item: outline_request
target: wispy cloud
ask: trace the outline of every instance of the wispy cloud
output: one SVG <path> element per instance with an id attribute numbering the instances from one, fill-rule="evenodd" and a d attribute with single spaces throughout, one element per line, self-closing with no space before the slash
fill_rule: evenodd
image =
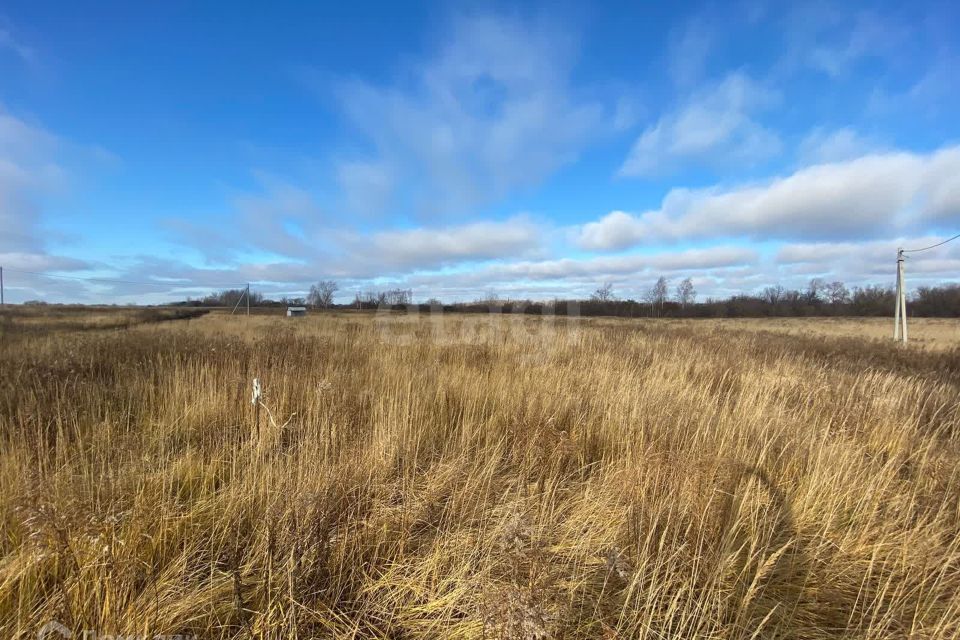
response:
<path id="1" fill-rule="evenodd" d="M 296 265 L 296 273 L 312 273 L 315 279 L 322 276 L 371 277 L 394 275 L 399 272 L 436 268 L 467 262 L 530 257 L 541 252 L 543 239 L 550 230 L 524 214 L 501 220 L 483 220 L 458 224 L 434 224 L 399 228 L 382 219 L 366 230 L 325 212 L 309 190 L 260 173 L 258 180 L 259 189 L 233 196 L 226 218 L 230 223 L 218 224 L 209 220 L 199 223 L 183 218 L 166 219 L 162 224 L 170 240 L 199 251 L 210 264 L 230 265 L 238 269 L 256 255 L 276 261 L 270 273 L 276 273 L 279 264 Z"/>
<path id="2" fill-rule="evenodd" d="M 28 123 L 5 111 L 0 106 L 0 252 L 14 253 L 21 256 L 43 253 L 45 244 L 41 227 L 41 201 L 44 195 L 62 188 L 65 181 L 66 171 L 56 162 L 57 138 L 42 128 Z"/>
<path id="3" fill-rule="evenodd" d="M 491 15 L 475 15 L 454 21 L 448 38 L 434 55 L 415 65 L 407 76 L 386 87 L 357 79 L 343 82 L 336 93 L 347 118 L 371 142 L 376 154 L 363 165 L 347 165 L 341 180 L 350 202 L 362 205 L 371 178 L 382 185 L 384 174 L 405 182 L 406 208 L 420 215 L 460 216 L 479 204 L 492 202 L 515 190 L 536 185 L 559 168 L 573 161 L 583 147 L 591 143 L 613 118 L 610 109 L 595 100 L 581 98 L 569 83 L 577 48 L 574 40 L 564 31 L 553 25 Z M 370 175 L 369 167 L 376 167 L 377 175 Z"/>
<path id="4" fill-rule="evenodd" d="M 667 60 L 672 80 L 679 86 L 690 86 L 701 80 L 704 70 L 716 36 L 708 17 L 703 14 L 697 14 L 686 22 L 679 28 L 673 30 L 668 37 Z"/>
<path id="5" fill-rule="evenodd" d="M 60 139 L 40 126 L 21 119 L 6 111 L 0 105 L 0 264 L 7 269 L 5 284 L 8 300 L 21 300 L 47 296 L 57 298 L 69 297 L 74 300 L 85 295 L 74 286 L 72 292 L 65 282 L 44 278 L 25 272 L 77 271 L 91 268 L 91 264 L 86 260 L 60 255 L 50 249 L 51 237 L 57 235 L 57 231 L 48 228 L 43 214 L 48 200 L 52 195 L 64 192 L 69 181 L 69 172 L 60 163 L 59 156 L 64 146 Z"/>
<path id="6" fill-rule="evenodd" d="M 385 162 L 369 161 L 343 161 L 337 165 L 337 181 L 345 196 L 344 200 L 347 208 L 362 215 L 377 216 L 388 212 L 390 203 L 398 186 L 394 168 Z"/>
<path id="7" fill-rule="evenodd" d="M 863 136 L 851 127 L 844 127 L 833 130 L 829 130 L 823 127 L 815 127 L 800 143 L 798 152 L 802 164 L 807 165 L 850 160 L 880 150 L 883 145 L 871 138 Z"/>
<path id="8" fill-rule="evenodd" d="M 868 99 L 867 106 L 869 114 L 873 116 L 902 116 L 907 113 L 910 118 L 950 118 L 960 106 L 960 83 L 956 83 L 956 70 L 960 65 L 960 54 L 951 50 L 941 50 L 937 55 L 933 63 L 921 73 L 916 74 L 907 87 L 902 89 L 892 89 L 882 86 L 875 87 Z"/>
<path id="9" fill-rule="evenodd" d="M 252 173 L 255 184 L 254 188 L 234 193 L 227 202 L 228 210 L 225 216 L 200 213 L 190 218 L 170 217 L 161 220 L 160 225 L 171 241 L 197 250 L 209 260 L 215 262 L 235 262 L 241 255 L 251 253 L 268 254 L 292 260 L 303 260 L 323 253 L 330 243 L 332 230 L 336 227 L 331 216 L 318 202 L 313 192 L 286 179 L 263 171 L 257 171 Z"/>
<path id="10" fill-rule="evenodd" d="M 782 15 L 787 37 L 787 49 L 784 62 L 788 67 L 812 69 L 835 79 L 848 75 L 856 65 L 870 59 L 894 61 L 904 41 L 912 36 L 905 22 L 889 12 L 884 14 L 868 10 L 852 10 L 844 5 L 814 3 L 797 5 Z"/>
<path id="11" fill-rule="evenodd" d="M 11 52 L 27 64 L 36 64 L 37 60 L 37 55 L 34 49 L 21 41 L 15 36 L 10 26 L 0 18 L 0 50 L 6 50 Z"/>
<path id="12" fill-rule="evenodd" d="M 655 125 L 648 127 L 634 144 L 619 171 L 620 176 L 641 177 L 670 174 L 687 165 L 704 166 L 716 165 L 722 162 L 734 162 L 748 165 L 776 154 L 782 148 L 778 134 L 759 122 L 755 115 L 775 105 L 780 97 L 778 93 L 759 84 L 742 72 L 734 72 L 712 86 L 698 91 L 674 112 L 663 115 Z"/>

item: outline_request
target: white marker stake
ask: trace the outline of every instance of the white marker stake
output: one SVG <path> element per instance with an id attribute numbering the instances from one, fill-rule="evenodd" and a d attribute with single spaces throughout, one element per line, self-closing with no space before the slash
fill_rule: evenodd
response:
<path id="1" fill-rule="evenodd" d="M 262 394 L 260 382 L 258 378 L 253 378 L 253 387 L 251 400 L 251 404 L 254 405 L 255 431 L 259 434 L 259 425 L 260 401 Z"/>
<path id="2" fill-rule="evenodd" d="M 258 378 L 253 378 L 253 390 L 252 395 L 251 404 L 257 405 L 260 400 L 261 396 L 261 386 Z"/>

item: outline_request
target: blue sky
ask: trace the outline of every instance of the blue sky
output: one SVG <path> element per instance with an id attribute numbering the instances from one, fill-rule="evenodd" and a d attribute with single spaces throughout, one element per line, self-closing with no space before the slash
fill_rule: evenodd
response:
<path id="1" fill-rule="evenodd" d="M 960 86 L 954 79 L 960 58 L 960 10 L 955 3 L 610 3 L 502 5 L 461 3 L 274 3 L 266 5 L 176 3 L 44 4 L 13 1 L 0 6 L 0 256 L 9 300 L 158 302 L 200 295 L 221 284 L 250 282 L 269 296 L 302 294 L 317 279 L 337 279 L 343 302 L 357 291 L 399 286 L 413 289 L 417 299 L 469 300 L 495 291 L 504 298 L 585 295 L 608 280 L 620 297 L 640 297 L 661 274 L 673 282 L 690 276 L 701 297 L 756 291 L 767 285 L 801 286 L 813 277 L 889 285 L 896 247 L 922 244 L 956 233 L 960 224 Z M 954 281 L 960 273 L 960 247 L 948 246 L 910 260 L 911 284 Z M 109 284 L 40 277 L 23 271 L 124 280 Z"/>

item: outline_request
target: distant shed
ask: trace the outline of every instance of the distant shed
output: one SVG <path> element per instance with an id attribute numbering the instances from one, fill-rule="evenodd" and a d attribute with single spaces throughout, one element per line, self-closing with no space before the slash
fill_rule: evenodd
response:
<path id="1" fill-rule="evenodd" d="M 292 306 L 287 308 L 287 313 L 285 314 L 289 317 L 300 316 L 304 316 L 308 313 L 306 307 L 300 306 Z"/>

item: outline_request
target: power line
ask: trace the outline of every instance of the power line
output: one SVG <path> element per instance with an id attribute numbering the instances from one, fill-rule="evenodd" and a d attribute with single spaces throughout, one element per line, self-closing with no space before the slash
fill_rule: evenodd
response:
<path id="1" fill-rule="evenodd" d="M 938 247 L 954 240 L 960 237 L 960 233 L 952 237 L 935 244 L 926 247 L 915 249 L 906 249 L 900 250 L 904 253 L 909 253 L 925 251 L 931 249 Z"/>
<path id="2" fill-rule="evenodd" d="M 16 273 L 52 278 L 101 283 L 110 284 L 122 284 L 156 286 L 184 288 L 186 287 L 209 288 L 232 287 L 246 287 L 248 283 L 211 283 L 203 284 L 168 282 L 148 281 L 133 281 L 107 278 L 72 276 L 23 270 L 4 267 L 5 271 Z"/>
<path id="3" fill-rule="evenodd" d="M 906 289 L 904 270 L 905 253 L 921 252 L 939 247 L 959 238 L 960 233 L 940 242 L 925 247 L 914 249 L 898 249 L 897 260 L 896 282 L 894 328 L 894 340 L 907 343 L 907 322 Z"/>

